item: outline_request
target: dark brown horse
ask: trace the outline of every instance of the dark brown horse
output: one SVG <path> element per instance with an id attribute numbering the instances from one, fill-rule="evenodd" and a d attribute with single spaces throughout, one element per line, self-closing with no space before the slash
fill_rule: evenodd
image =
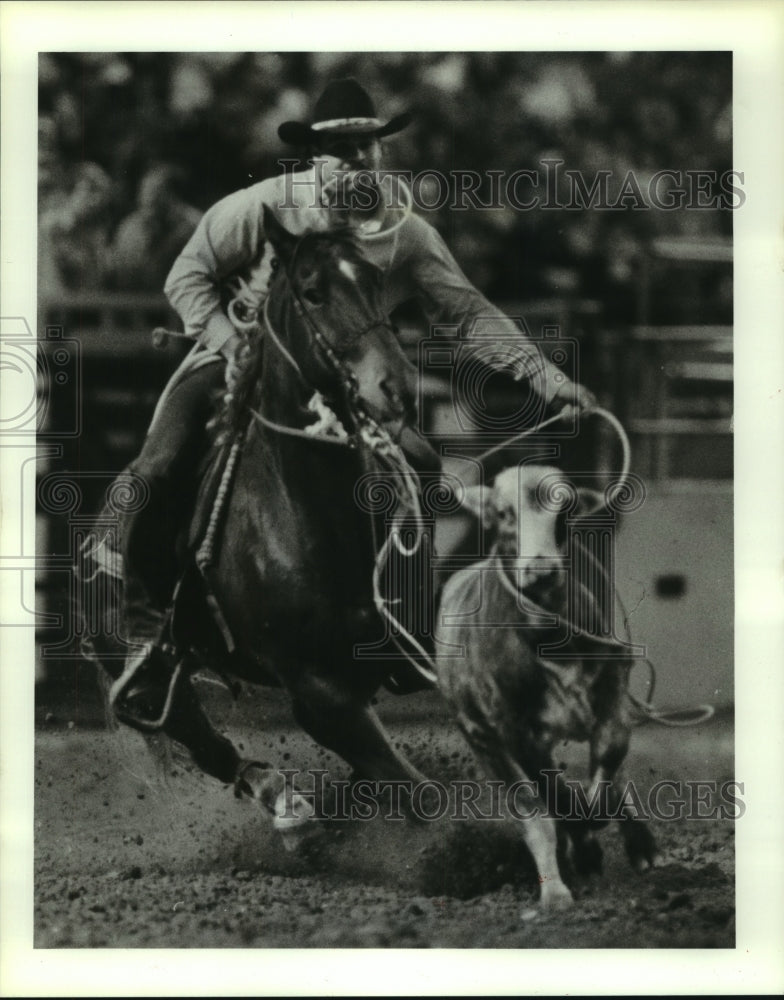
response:
<path id="1" fill-rule="evenodd" d="M 263 227 L 279 261 L 263 313 L 256 318 L 260 335 L 250 351 L 226 421 L 229 439 L 239 434 L 233 478 L 213 541 L 209 582 L 234 648 L 219 667 L 224 673 L 252 683 L 281 685 L 288 691 L 297 721 L 319 744 L 336 752 L 362 777 L 377 780 L 422 780 L 418 772 L 393 748 L 369 702 L 390 671 L 390 662 L 355 661 L 356 644 L 380 642 L 384 636 L 383 622 L 374 602 L 373 573 L 379 542 L 369 513 L 356 504 L 355 487 L 363 474 L 378 468 L 375 455 L 402 456 L 392 440 L 415 416 L 415 369 L 406 359 L 382 307 L 382 273 L 364 258 L 359 246 L 347 231 L 292 236 L 266 208 Z M 173 689 L 163 731 L 188 748 L 200 768 L 273 809 L 279 790 L 277 772 L 241 758 L 231 743 L 212 728 L 188 679 L 189 667 L 211 649 L 219 652 L 218 633 L 200 600 L 201 575 L 192 571 L 175 606 L 173 637 L 186 665 Z M 104 657 L 104 666 L 115 678 L 121 673 L 122 661 Z M 313 434 L 314 407 L 321 414 L 320 429 Z"/>

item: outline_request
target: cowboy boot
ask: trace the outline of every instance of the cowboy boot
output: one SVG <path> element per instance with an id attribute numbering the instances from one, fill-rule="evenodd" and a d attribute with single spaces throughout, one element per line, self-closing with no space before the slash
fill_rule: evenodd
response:
<path id="1" fill-rule="evenodd" d="M 171 646 L 149 642 L 128 657 L 123 674 L 113 684 L 109 693 L 110 705 L 118 721 L 144 732 L 154 732 L 163 728 L 168 719 L 182 670 L 182 663 Z"/>
<path id="2" fill-rule="evenodd" d="M 170 527 L 173 517 L 167 484 L 147 476 L 151 497 L 147 506 L 126 516 L 122 529 L 123 573 L 123 595 L 122 618 L 125 633 L 136 648 L 127 658 L 123 672 L 110 689 L 110 705 L 119 720 L 138 729 L 147 730 L 158 728 L 172 684 L 172 679 L 177 665 L 175 650 L 163 640 L 167 632 L 168 614 L 177 577 L 175 543 Z"/>

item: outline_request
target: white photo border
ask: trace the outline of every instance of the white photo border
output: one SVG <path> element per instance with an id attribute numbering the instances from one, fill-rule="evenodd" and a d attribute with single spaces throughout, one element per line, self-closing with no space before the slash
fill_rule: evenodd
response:
<path id="1" fill-rule="evenodd" d="M 733 950 L 450 951 L 96 950 L 32 950 L 33 634 L 26 629 L 0 629 L 2 661 L 0 676 L 2 787 L 0 881 L 0 994 L 5 996 L 224 995 L 530 994 L 764 993 L 784 990 L 784 898 L 781 776 L 784 704 L 782 625 L 784 562 L 781 458 L 784 454 L 784 316 L 782 223 L 784 219 L 784 5 L 753 2 L 600 2 L 596 0 L 549 2 L 188 3 L 4 3 L 0 6 L 2 91 L 2 206 L 0 314 L 25 317 L 35 329 L 37 59 L 38 51 L 131 51 L 166 45 L 175 50 L 392 51 L 471 50 L 732 50 L 734 54 L 734 167 L 744 172 L 745 205 L 735 213 L 736 473 L 736 774 L 745 784 L 746 816 L 737 823 L 737 947 Z M 0 556 L 9 537 L 19 532 L 19 501 L 5 483 Z M 0 604 L 20 598 L 0 589 Z"/>

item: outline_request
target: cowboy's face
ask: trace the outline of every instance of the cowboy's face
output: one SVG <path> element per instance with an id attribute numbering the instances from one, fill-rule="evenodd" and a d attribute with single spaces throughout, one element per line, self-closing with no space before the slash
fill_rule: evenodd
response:
<path id="1" fill-rule="evenodd" d="M 374 136 L 347 134 L 324 135 L 314 156 L 322 165 L 322 177 L 325 182 L 339 172 L 363 170 L 376 171 L 381 169 L 383 155 L 380 141 Z"/>

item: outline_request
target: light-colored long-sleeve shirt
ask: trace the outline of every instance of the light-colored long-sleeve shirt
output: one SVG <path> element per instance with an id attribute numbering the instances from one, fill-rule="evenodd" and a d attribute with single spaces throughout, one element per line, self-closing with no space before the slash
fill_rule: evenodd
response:
<path id="1" fill-rule="evenodd" d="M 185 332 L 212 352 L 219 352 L 236 332 L 221 305 L 221 284 L 233 275 L 249 277 L 252 288 L 263 297 L 271 269 L 271 250 L 266 247 L 262 225 L 264 203 L 271 208 L 284 226 L 295 235 L 329 228 L 333 209 L 320 205 L 314 169 L 302 173 L 276 176 L 227 196 L 208 210 L 174 265 L 165 284 L 165 294 L 184 322 Z M 437 231 L 426 221 L 412 212 L 398 227 L 400 207 L 387 209 L 383 232 L 364 242 L 365 255 L 385 272 L 384 298 L 387 311 L 413 298 L 418 301 L 431 325 L 459 325 L 463 337 L 478 338 L 487 343 L 487 362 L 493 366 L 510 370 L 517 378 L 533 376 L 539 392 L 549 400 L 564 384 L 564 375 L 544 357 L 520 324 L 497 309 L 466 278 Z"/>

